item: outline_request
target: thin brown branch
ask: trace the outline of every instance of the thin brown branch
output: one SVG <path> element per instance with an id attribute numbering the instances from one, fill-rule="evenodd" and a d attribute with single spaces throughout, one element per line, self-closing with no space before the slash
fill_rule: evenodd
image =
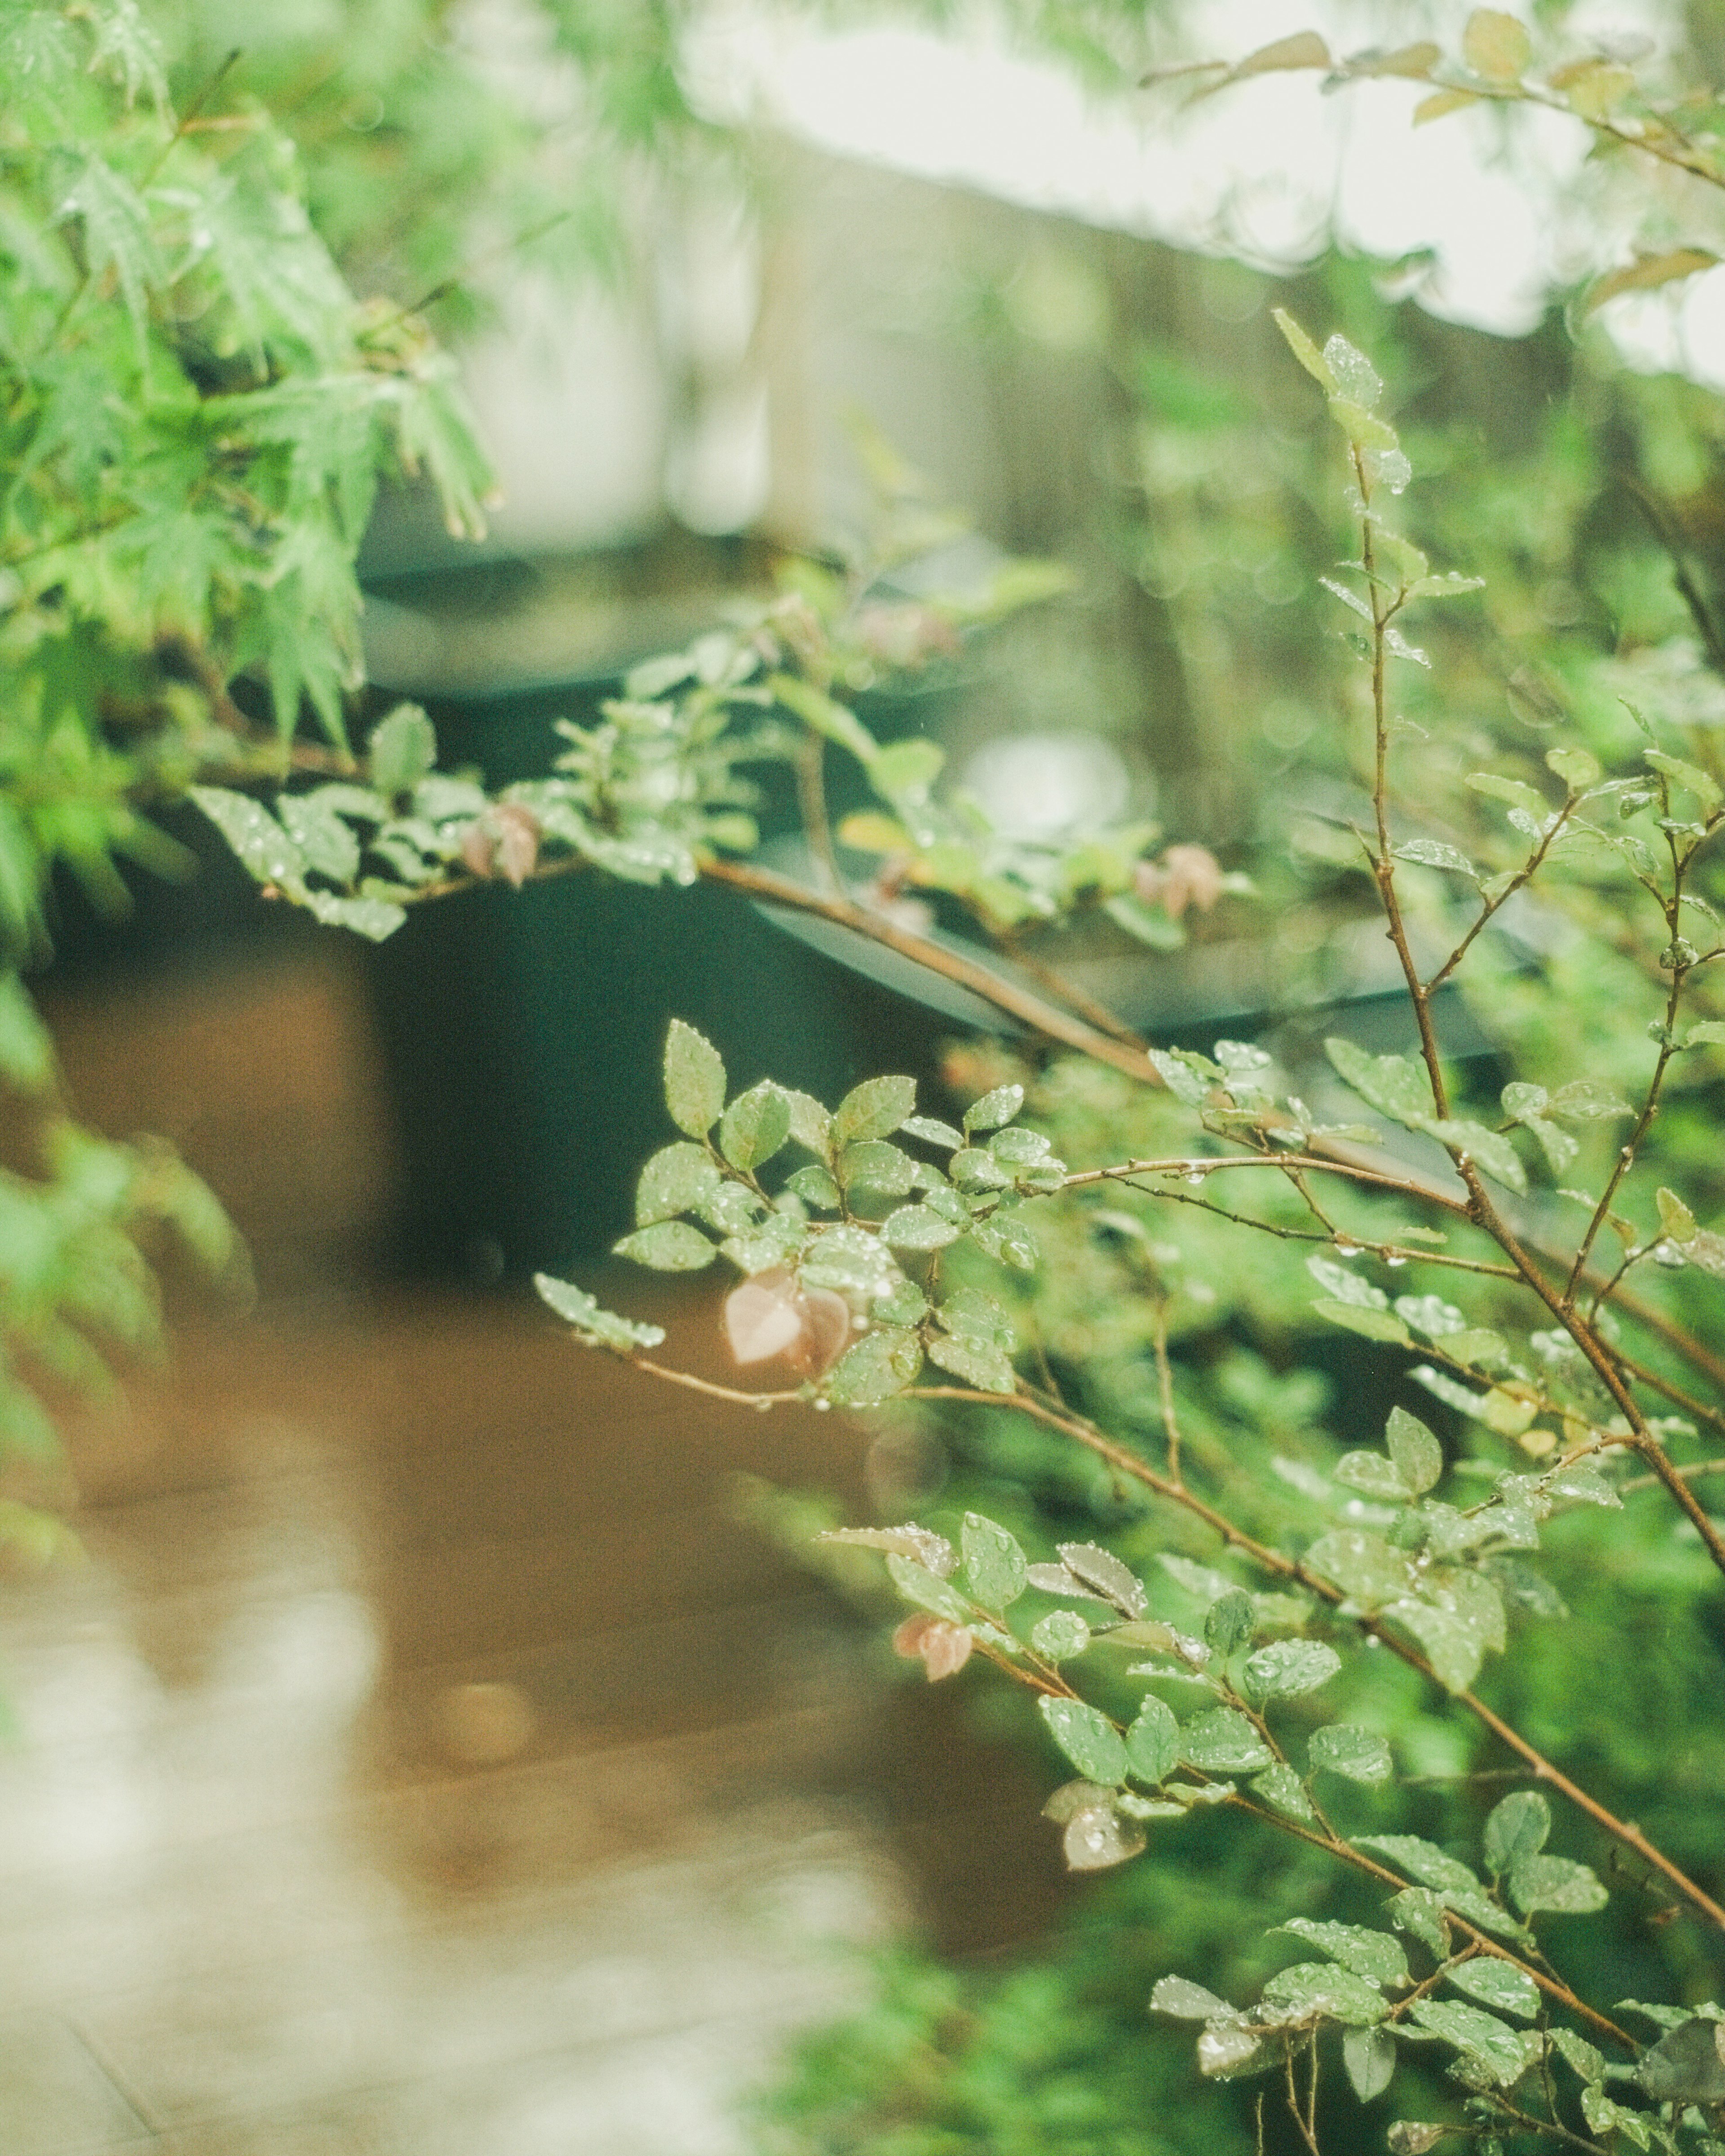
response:
<path id="1" fill-rule="evenodd" d="M 1149 1175 L 1190 1179 L 1225 1171 L 1256 1168 L 1306 1170 L 1332 1174 L 1358 1183 L 1435 1204 L 1465 1220 L 1472 1217 L 1466 1202 L 1409 1178 L 1366 1168 L 1351 1160 L 1333 1159 L 1313 1153 L 1273 1154 L 1249 1153 L 1235 1156 L 1208 1156 L 1136 1160 L 1105 1168 L 1076 1172 L 1067 1176 L 1063 1189 Z"/>

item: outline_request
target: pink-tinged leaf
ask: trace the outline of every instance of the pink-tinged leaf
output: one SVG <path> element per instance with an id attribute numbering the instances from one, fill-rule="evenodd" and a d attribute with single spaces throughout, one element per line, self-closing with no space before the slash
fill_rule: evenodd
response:
<path id="1" fill-rule="evenodd" d="M 1183 843 L 1168 848 L 1158 862 L 1140 861 L 1134 870 L 1134 894 L 1146 904 L 1159 904 L 1172 919 L 1179 920 L 1190 905 L 1207 913 L 1223 891 L 1223 873 L 1219 863 L 1204 846 Z"/>
<path id="2" fill-rule="evenodd" d="M 808 1322 L 807 1306 L 788 1274 L 782 1270 L 762 1274 L 743 1282 L 726 1298 L 723 1324 L 733 1357 L 739 1365 L 747 1366 L 797 1350 L 803 1340 Z"/>
<path id="3" fill-rule="evenodd" d="M 817 1540 L 879 1550 L 887 1554 L 908 1558 L 939 1578 L 949 1578 L 955 1568 L 957 1557 L 952 1545 L 942 1537 L 911 1522 L 886 1528 L 851 1528 L 828 1530 L 818 1536 Z"/>
<path id="4" fill-rule="evenodd" d="M 927 1613 L 918 1613 L 906 1620 L 894 1632 L 892 1644 L 896 1653 L 907 1659 L 922 1658 L 930 1682 L 956 1674 L 968 1659 L 974 1642 L 968 1630 Z"/>
<path id="5" fill-rule="evenodd" d="M 853 1321 L 850 1307 L 843 1297 L 829 1289 L 809 1289 L 802 1291 L 803 1328 L 799 1337 L 787 1352 L 796 1368 L 807 1377 L 820 1377 L 836 1363 L 851 1342 Z"/>
<path id="6" fill-rule="evenodd" d="M 518 888 L 536 867 L 542 829 L 538 819 L 526 806 L 513 803 L 498 803 L 489 807 L 470 824 L 462 839 L 461 856 L 464 864 L 474 875 L 488 880 L 500 875 Z"/>
<path id="7" fill-rule="evenodd" d="M 537 818 L 526 807 L 517 803 L 501 803 L 492 812 L 496 828 L 494 855 L 495 870 L 517 889 L 532 872 L 536 863 L 541 830 Z"/>

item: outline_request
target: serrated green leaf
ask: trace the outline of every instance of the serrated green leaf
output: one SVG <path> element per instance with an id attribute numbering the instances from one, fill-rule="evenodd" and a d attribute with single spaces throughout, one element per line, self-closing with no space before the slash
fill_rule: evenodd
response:
<path id="1" fill-rule="evenodd" d="M 1327 1038 L 1324 1046 L 1330 1062 L 1348 1085 L 1371 1106 L 1393 1120 L 1418 1125 L 1435 1113 L 1430 1084 L 1423 1066 L 1401 1055 L 1374 1056 L 1343 1037 Z"/>
<path id="2" fill-rule="evenodd" d="M 1389 2009 L 1378 1989 L 1342 1964 L 1302 1963 L 1278 1972 L 1265 1984 L 1260 1996 L 1260 2010 L 1276 2009 L 1276 2020 L 1331 2019 L 1351 2026 L 1368 2026 L 1383 2020 Z"/>
<path id="3" fill-rule="evenodd" d="M 898 1208 L 883 1222 L 880 1231 L 884 1242 L 896 1248 L 922 1251 L 937 1250 L 959 1240 L 963 1229 L 924 1205 L 915 1204 Z"/>
<path id="4" fill-rule="evenodd" d="M 861 1142 L 884 1140 L 898 1129 L 914 1110 L 916 1089 L 914 1079 L 902 1076 L 884 1076 L 864 1081 L 846 1095 L 833 1114 L 829 1142 L 836 1150 Z"/>
<path id="5" fill-rule="evenodd" d="M 1294 1917 L 1276 1929 L 1306 1941 L 1368 1983 L 1399 1989 L 1409 1984 L 1410 1978 L 1405 1955 L 1399 1942 L 1386 1933 L 1367 1927 Z"/>
<path id="6" fill-rule="evenodd" d="M 917 1607 L 956 1624 L 967 1625 L 972 1614 L 957 1589 L 947 1579 L 911 1556 L 890 1552 L 886 1558 L 889 1573 L 902 1597 Z"/>
<path id="7" fill-rule="evenodd" d="M 1090 1626 L 1082 1617 L 1070 1610 L 1055 1610 L 1040 1619 L 1031 1627 L 1030 1643 L 1034 1650 L 1047 1660 L 1056 1663 L 1076 1657 L 1089 1647 L 1091 1638 Z"/>
<path id="8" fill-rule="evenodd" d="M 1382 1784 L 1390 1778 L 1394 1765 L 1388 1743 L 1379 1734 L 1357 1725 L 1343 1723 L 1326 1726 L 1313 1732 L 1307 1742 L 1308 1763 L 1313 1771 L 1322 1768 L 1369 1786 Z"/>
<path id="9" fill-rule="evenodd" d="M 1127 1779 L 1129 1763 L 1126 1746 L 1115 1726 L 1096 1709 L 1080 1701 L 1044 1694 L 1038 1697 L 1038 1708 L 1056 1743 L 1079 1774 L 1104 1787 L 1118 1786 Z"/>
<path id="10" fill-rule="evenodd" d="M 1280 1761 L 1253 1779 L 1250 1785 L 1255 1794 L 1285 1816 L 1303 1823 L 1313 1820 L 1317 1815 L 1297 1773 L 1291 1766 Z"/>
<path id="11" fill-rule="evenodd" d="M 842 1204 L 842 1194 L 836 1183 L 825 1168 L 817 1163 L 810 1163 L 792 1173 L 784 1187 L 809 1204 L 825 1210 L 837 1210 Z"/>
<path id="12" fill-rule="evenodd" d="M 1445 1918 L 1445 1904 L 1441 1895 L 1428 1888 L 1411 1886 L 1393 1897 L 1386 1906 L 1395 1926 L 1424 1944 L 1440 1962 L 1448 1958 L 1450 1951 L 1450 1934 Z"/>
<path id="13" fill-rule="evenodd" d="M 614 1245 L 614 1252 L 657 1270 L 686 1271 L 705 1269 L 719 1255 L 716 1245 L 686 1222 L 670 1219 L 634 1231 Z"/>
<path id="14" fill-rule="evenodd" d="M 1343 2051 L 1344 2070 L 1356 2097 L 1362 2102 L 1372 2101 L 1387 2088 L 1395 2071 L 1396 2051 L 1394 2036 L 1386 2028 L 1349 2026 L 1343 2030 Z"/>
<path id="15" fill-rule="evenodd" d="M 1255 1627 L 1256 1614 L 1252 1597 L 1242 1589 L 1231 1589 L 1214 1603 L 1206 1612 L 1204 1628 L 1205 1642 L 1220 1661 L 1225 1661 L 1250 1640 Z"/>
<path id="16" fill-rule="evenodd" d="M 1454 846 L 1431 839 L 1416 839 L 1394 846 L 1392 850 L 1394 858 L 1420 865 L 1447 870 L 1477 880 L 1480 871 L 1469 857 Z"/>
<path id="17" fill-rule="evenodd" d="M 1414 1576 L 1409 1558 L 1403 1552 L 1392 1547 L 1382 1534 L 1366 1529 L 1340 1529 L 1320 1537 L 1306 1552 L 1305 1567 L 1337 1586 L 1353 1604 L 1368 1613 L 1413 1592 Z"/>
<path id="18" fill-rule="evenodd" d="M 1150 2010 L 1174 2018 L 1201 2021 L 1238 2016 L 1238 2010 L 1207 1989 L 1180 1976 L 1164 1976 L 1157 1981 L 1149 2000 Z"/>
<path id="19" fill-rule="evenodd" d="M 1009 1531 L 994 1522 L 973 1512 L 965 1514 L 960 1543 L 964 1572 L 973 1595 L 982 1606 L 996 1613 L 1004 1610 L 1024 1593 L 1026 1584 L 1026 1563 L 1021 1546 Z"/>
<path id="20" fill-rule="evenodd" d="M 1481 1955 L 1451 1964 L 1445 1973 L 1449 1982 L 1491 2010 L 1531 2021 L 1538 2017 L 1542 2001 L 1538 1986 L 1518 1967 L 1495 1957 Z"/>
<path id="21" fill-rule="evenodd" d="M 835 1165 L 838 1180 L 845 1189 L 855 1188 L 888 1197 L 905 1197 L 915 1186 L 918 1163 L 904 1150 L 881 1139 L 865 1139 L 843 1146 L 838 1152 Z"/>
<path id="22" fill-rule="evenodd" d="M 1341 1669 L 1341 1659 L 1331 1647 L 1322 1642 L 1300 1640 L 1274 1643 L 1254 1652 L 1245 1662 L 1243 1673 L 1248 1696 L 1257 1701 L 1304 1696 L 1328 1681 Z"/>
<path id="23" fill-rule="evenodd" d="M 1534 2032 L 1518 2030 L 1481 2010 L 1456 2002 L 1429 1999 L 1416 2000 L 1408 2010 L 1414 2025 L 1454 2045 L 1492 2085 L 1507 2088 L 1513 2085 L 1536 2060 L 1542 2045 Z"/>
<path id="24" fill-rule="evenodd" d="M 1273 1763 L 1273 1755 L 1248 1718 L 1235 1708 L 1219 1708 L 1198 1715 L 1182 1727 L 1181 1754 L 1186 1763 L 1204 1772 L 1224 1775 L 1254 1773 Z"/>
<path id="25" fill-rule="evenodd" d="M 954 1151 L 963 1146 L 964 1139 L 961 1133 L 948 1124 L 940 1120 L 922 1116 L 913 1116 L 906 1118 L 900 1127 L 903 1132 L 944 1150 Z"/>
<path id="26" fill-rule="evenodd" d="M 585 1339 L 625 1353 L 634 1348 L 649 1348 L 661 1344 L 665 1336 L 662 1327 L 628 1320 L 603 1309 L 592 1295 L 543 1273 L 534 1276 L 534 1286 L 542 1300 Z"/>
<path id="27" fill-rule="evenodd" d="M 996 1087 L 977 1100 L 963 1116 L 963 1129 L 968 1138 L 972 1132 L 992 1131 L 1011 1122 L 1022 1108 L 1024 1096 L 1023 1086 L 1013 1084 Z"/>
<path id="28" fill-rule="evenodd" d="M 434 730 L 426 714 L 416 706 L 403 704 L 388 714 L 372 732 L 367 742 L 371 783 L 377 793 L 392 800 L 412 789 L 435 767 L 437 750 Z"/>
<path id="29" fill-rule="evenodd" d="M 189 797 L 216 826 L 238 859 L 258 882 L 293 888 L 301 884 L 306 865 L 300 849 L 265 808 L 249 797 L 224 788 L 194 785 L 187 789 Z"/>
<path id="30" fill-rule="evenodd" d="M 973 1337 L 939 1334 L 927 1342 L 928 1359 L 971 1386 L 1006 1396 L 1016 1389 L 1016 1379 L 1009 1357 L 1000 1348 Z"/>
<path id="31" fill-rule="evenodd" d="M 1551 1817 L 1548 1801 L 1538 1791 L 1517 1791 L 1502 1799 L 1488 1816 L 1483 1831 L 1483 1848 L 1487 1867 L 1495 1875 L 1503 1874 L 1522 1859 L 1538 1854 L 1543 1847 L 1550 1832 Z"/>
<path id="32" fill-rule="evenodd" d="M 873 1406 L 900 1393 L 916 1379 L 922 1363 L 922 1348 L 914 1331 L 882 1325 L 866 1333 L 849 1349 L 824 1380 L 824 1392 L 838 1405 Z M 803 1278 L 811 1277 L 806 1265 Z"/>
<path id="33" fill-rule="evenodd" d="M 1407 1597 L 1382 1605 L 1380 1614 L 1410 1635 L 1426 1657 L 1440 1681 L 1450 1691 L 1466 1691 L 1478 1676 L 1487 1644 L 1483 1628 L 1471 1612 L 1440 1606 L 1422 1599 Z"/>
<path id="34" fill-rule="evenodd" d="M 789 1106 L 779 1088 L 765 1080 L 736 1097 L 724 1110 L 720 1126 L 720 1146 L 726 1159 L 740 1170 L 751 1171 L 776 1154 L 790 1136 Z"/>
<path id="35" fill-rule="evenodd" d="M 1179 1726 L 1172 1711 L 1155 1695 L 1146 1695 L 1138 1715 L 1126 1731 L 1124 1743 L 1132 1772 L 1141 1780 L 1158 1787 L 1178 1763 L 1180 1744 Z"/>
<path id="36" fill-rule="evenodd" d="M 1542 1853 L 1520 1858 L 1510 1870 L 1508 1883 L 1510 1897 L 1522 1913 L 1591 1913 L 1604 1907 L 1609 1898 L 1607 1890 L 1589 1866 Z"/>
<path id="37" fill-rule="evenodd" d="M 696 1029 L 674 1018 L 670 1024 L 664 1061 L 665 1101 L 672 1122 L 691 1138 L 703 1139 L 723 1113 L 726 1086 L 726 1069 L 718 1052 Z"/>
<path id="38" fill-rule="evenodd" d="M 1398 1466 L 1382 1453 L 1357 1450 L 1343 1455 L 1331 1470 L 1334 1481 L 1383 1503 L 1407 1503 L 1416 1495 Z"/>
<path id="39" fill-rule="evenodd" d="M 718 1185 L 721 1173 L 702 1147 L 681 1140 L 663 1148 L 645 1163 L 638 1183 L 635 1205 L 636 1225 L 644 1228 L 672 1219 L 702 1203 Z"/>

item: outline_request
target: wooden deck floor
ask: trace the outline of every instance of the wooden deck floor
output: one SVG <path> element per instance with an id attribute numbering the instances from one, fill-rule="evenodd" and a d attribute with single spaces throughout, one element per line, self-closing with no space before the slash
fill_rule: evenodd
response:
<path id="1" fill-rule="evenodd" d="M 87 1563 L 0 1588 L 0 1685 L 18 1724 L 0 1769 L 0 2146 L 8 2156 L 708 2156 L 747 2148 L 736 2106 L 788 2034 L 862 1995 L 865 1948 L 914 1922 L 958 1948 L 988 1948 L 1034 1928 L 1060 1891 L 1022 1769 L 978 1754 L 947 1694 L 890 1682 L 864 1636 L 814 1582 L 729 1515 L 726 1481 L 735 1469 L 857 1492 L 868 1429 L 841 1416 L 752 1415 L 697 1401 L 578 1349 L 528 1300 L 371 1286 L 329 1257 L 362 1194 L 383 1187 L 371 1155 L 353 1152 L 345 1187 L 317 1139 L 316 1115 L 360 1111 L 329 1075 L 354 1013 L 316 973 L 211 992 L 178 1017 L 153 996 L 122 1027 L 88 999 L 60 1014 L 80 1104 L 109 1128 L 175 1127 L 244 1216 L 277 1289 L 251 1317 L 182 1323 L 174 1366 L 74 1431 Z M 262 1139 L 272 1086 L 304 1106 L 300 1178 Z M 669 1310 L 693 1356 L 711 1353 L 712 1303 L 699 1296 Z M 244 1050 L 251 1093 L 223 1082 L 223 1055 Z M 311 1110 L 311 1055 L 336 1106 Z"/>

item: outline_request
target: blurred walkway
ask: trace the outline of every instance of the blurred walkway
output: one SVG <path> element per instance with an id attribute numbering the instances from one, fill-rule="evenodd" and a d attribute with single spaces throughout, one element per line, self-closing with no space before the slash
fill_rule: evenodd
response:
<path id="1" fill-rule="evenodd" d="M 916 1919 L 959 1947 L 1021 1937 L 1050 1907 L 1055 1868 L 1020 1768 L 982 1767 L 945 1694 L 882 1684 L 855 1630 L 812 1581 L 726 1515 L 726 1476 L 742 1466 L 782 1482 L 856 1489 L 866 1434 L 840 1416 L 755 1416 L 700 1401 L 573 1347 L 550 1316 L 524 1299 L 367 1291 L 341 1251 L 364 1227 L 352 1194 L 385 1187 L 352 1135 L 367 1119 L 341 980 L 311 973 L 150 999 L 121 1024 L 111 998 L 60 1014 L 82 1110 L 110 1128 L 173 1127 L 244 1219 L 275 1292 L 249 1320 L 182 1322 L 174 1368 L 77 1430 L 87 1566 L 0 1589 L 0 1683 L 19 1725 L 0 1770 L 0 2146 L 8 2156 L 726 2156 L 749 2145 L 734 2107 L 788 2034 L 865 1995 L 857 1947 Z M 714 1313 L 707 1295 L 665 1307 L 693 1359 L 711 1359 Z"/>

